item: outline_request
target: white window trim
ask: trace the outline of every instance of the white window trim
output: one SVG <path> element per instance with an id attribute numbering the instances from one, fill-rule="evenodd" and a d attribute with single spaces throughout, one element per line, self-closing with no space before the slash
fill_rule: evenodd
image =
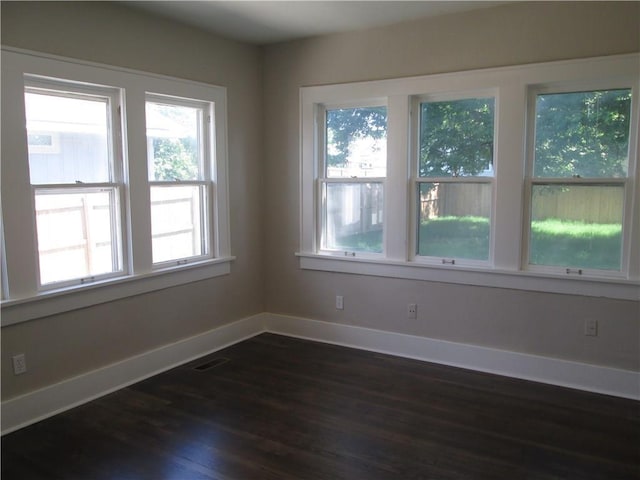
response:
<path id="1" fill-rule="evenodd" d="M 232 260 L 230 240 L 227 159 L 227 109 L 226 88 L 175 78 L 11 48 L 2 47 L 2 54 L 2 146 L 2 194 L 4 239 L 6 251 L 6 266 L 3 271 L 9 283 L 2 304 L 2 326 L 8 325 L 168 287 L 228 274 Z M 24 102 L 24 75 L 65 80 L 78 84 L 99 85 L 121 89 L 125 98 L 122 109 L 125 150 L 125 200 L 128 207 L 122 230 L 130 237 L 124 242 L 125 272 L 122 276 L 39 292 L 37 285 L 37 247 L 35 243 L 35 221 L 24 222 L 24 218 L 34 218 L 28 168 Z M 213 143 L 215 162 L 211 175 L 211 237 L 212 259 L 195 259 L 183 265 L 154 269 L 151 261 L 150 224 L 144 109 L 146 92 L 185 98 L 197 98 L 214 105 L 215 136 Z"/>
<path id="2" fill-rule="evenodd" d="M 637 164 L 637 143 L 640 54 L 623 55 L 396 79 L 327 86 L 303 87 L 300 91 L 301 152 L 301 170 L 300 249 L 298 253 L 301 268 L 306 269 L 536 291 L 636 300 L 640 300 L 640 250 L 631 246 L 640 244 L 640 193 Z M 522 269 L 524 225 L 526 219 L 525 178 L 527 139 L 527 103 L 530 89 L 553 83 L 584 81 L 618 85 L 618 77 L 623 84 L 633 88 L 631 136 L 630 180 L 633 184 L 627 193 L 634 199 L 625 213 L 629 228 L 623 241 L 628 260 L 623 273 L 611 275 L 600 272 L 578 277 Z M 410 159 L 414 132 L 410 132 L 412 99 L 417 96 L 463 95 L 475 91 L 496 91 L 496 115 L 492 245 L 490 254 L 493 264 L 487 267 L 479 265 L 438 265 L 417 261 L 411 251 L 415 215 L 411 187 L 412 170 Z M 385 190 L 386 205 L 385 216 L 385 258 L 345 257 L 324 254 L 316 243 L 317 213 L 314 190 L 317 178 L 317 129 L 315 123 L 317 109 L 324 104 L 360 102 L 387 97 L 388 113 L 388 168 Z"/>
<path id="3" fill-rule="evenodd" d="M 598 186 L 607 185 L 623 187 L 623 205 L 633 205 L 631 200 L 634 184 L 633 180 L 638 168 L 637 146 L 638 114 L 633 115 L 638 109 L 638 97 L 640 89 L 626 78 L 618 79 L 614 78 L 609 81 L 581 79 L 577 81 L 530 86 L 528 94 L 527 148 L 525 182 L 525 225 L 523 239 L 524 254 L 522 260 L 522 269 L 537 273 L 552 274 L 564 271 L 571 271 L 575 274 L 597 277 L 605 275 L 602 271 L 583 268 L 570 268 L 545 265 L 537 265 L 528 263 L 530 252 L 530 235 L 531 229 L 530 220 L 532 213 L 532 190 L 535 185 L 545 184 L 554 185 Z M 618 88 L 616 81 L 620 82 L 620 88 L 626 88 L 631 87 L 632 92 L 631 119 L 629 142 L 629 160 L 627 176 L 617 178 L 597 177 L 577 178 L 537 177 L 533 174 L 535 154 L 535 138 L 536 98 L 538 94 L 567 93 L 580 91 L 613 90 Z M 627 265 L 630 254 L 631 235 L 623 235 L 621 248 L 622 252 L 621 265 Z M 631 209 L 625 209 L 623 216 L 623 225 L 633 225 L 633 214 Z"/>
<path id="4" fill-rule="evenodd" d="M 145 103 L 163 103 L 174 106 L 184 106 L 201 110 L 203 118 L 199 119 L 199 140 L 200 153 L 199 178 L 192 180 L 177 180 L 173 182 L 162 180 L 148 180 L 149 188 L 155 187 L 188 186 L 194 186 L 201 187 L 204 192 L 203 209 L 200 227 L 200 238 L 205 250 L 202 254 L 156 262 L 151 266 L 155 270 L 169 268 L 173 266 L 206 260 L 214 257 L 217 248 L 213 243 L 214 233 L 212 229 L 213 186 L 212 178 L 214 175 L 212 171 L 215 164 L 215 155 L 213 151 L 213 137 L 215 133 L 213 117 L 214 117 L 213 107 L 210 103 L 192 99 L 179 98 L 147 92 Z M 151 145 L 147 137 L 147 146 Z"/>
<path id="5" fill-rule="evenodd" d="M 342 177 L 327 177 L 326 140 L 326 111 L 337 109 L 381 107 L 388 108 L 386 102 L 380 99 L 368 99 L 364 101 L 316 105 L 316 134 L 317 144 L 316 148 L 318 159 L 316 163 L 317 171 L 316 185 L 318 227 L 315 241 L 318 249 L 323 255 L 336 256 L 353 256 L 357 253 L 338 249 L 329 249 L 322 248 L 323 213 L 322 202 L 325 186 L 331 184 L 355 184 L 376 183 L 382 185 L 383 195 L 386 188 L 386 177 L 358 177 L 354 178 Z M 358 251 L 357 256 L 367 258 L 383 258 L 386 247 L 386 228 L 383 221 L 383 252 Z M 389 159 L 387 154 L 387 172 Z M 386 211 L 382 217 L 386 219 Z"/>
<path id="6" fill-rule="evenodd" d="M 35 263 L 38 270 L 38 290 L 43 292 L 49 290 L 53 290 L 84 283 L 119 277 L 127 274 L 128 259 L 126 250 L 123 249 L 123 239 L 126 234 L 124 219 L 124 193 L 126 189 L 123 180 L 123 162 L 122 127 L 117 107 L 122 103 L 121 94 L 121 89 L 98 86 L 91 86 L 75 82 L 53 80 L 24 73 L 24 92 L 48 94 L 57 96 L 86 99 L 91 99 L 98 97 L 108 99 L 107 148 L 109 152 L 108 157 L 108 178 L 96 183 L 79 183 L 63 182 L 51 184 L 35 183 L 30 183 L 33 201 L 35 201 L 37 190 L 42 193 L 49 192 L 57 194 L 67 193 L 96 192 L 101 189 L 113 190 L 113 228 L 111 241 L 114 258 L 114 269 L 109 272 L 68 280 L 58 280 L 51 283 L 42 284 L 38 262 Z M 37 228 L 33 233 L 38 236 Z M 30 152 L 32 147 L 27 147 Z"/>
<path id="7" fill-rule="evenodd" d="M 494 152 L 492 165 L 496 164 L 497 111 L 499 106 L 497 88 L 483 90 L 458 92 L 454 94 L 416 95 L 412 97 L 411 126 L 411 132 L 410 136 L 413 140 L 411 144 L 410 168 L 412 185 L 409 194 L 411 205 L 410 216 L 418 222 L 418 188 L 423 183 L 484 183 L 490 185 L 492 206 L 489 219 L 490 223 L 489 250 L 487 260 L 455 258 L 445 258 L 433 256 L 424 256 L 418 255 L 418 238 L 413 229 L 417 229 L 417 225 L 412 225 L 412 230 L 408 240 L 410 249 L 408 257 L 411 261 L 425 265 L 440 265 L 453 262 L 459 266 L 477 268 L 489 268 L 493 261 L 494 229 L 494 223 L 493 213 L 495 198 L 495 175 L 490 177 L 473 176 L 451 177 L 422 177 L 418 176 L 419 161 L 418 154 L 420 146 L 420 104 L 426 102 L 433 102 L 452 101 L 476 98 L 491 98 L 494 102 Z"/>

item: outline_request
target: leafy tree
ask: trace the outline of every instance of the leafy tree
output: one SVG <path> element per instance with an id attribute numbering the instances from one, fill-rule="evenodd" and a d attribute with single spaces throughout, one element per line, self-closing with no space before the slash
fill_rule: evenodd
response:
<path id="1" fill-rule="evenodd" d="M 197 159 L 195 139 L 189 138 L 153 138 L 154 160 L 154 180 L 159 181 L 192 180 L 198 178 L 198 163 Z"/>
<path id="2" fill-rule="evenodd" d="M 326 114 L 327 150 L 327 164 L 331 166 L 346 166 L 347 160 L 351 152 L 351 144 L 355 139 L 370 137 L 376 139 L 385 138 L 387 130 L 387 112 L 386 107 L 369 107 L 351 108 L 328 110 Z"/>
<path id="3" fill-rule="evenodd" d="M 430 102 L 421 104 L 419 171 L 420 177 L 436 177 L 476 175 L 486 170 L 492 165 L 493 155 L 494 120 L 494 99 L 478 98 L 452 101 Z"/>
<path id="4" fill-rule="evenodd" d="M 567 177 L 571 176 L 592 177 L 620 177 L 626 174 L 629 134 L 631 98 L 631 90 L 602 91 L 550 94 L 538 95 L 536 103 L 536 130 L 534 175 L 541 177 Z"/>
<path id="5" fill-rule="evenodd" d="M 198 178 L 199 166 L 198 143 L 196 137 L 198 129 L 198 109 L 192 107 L 154 102 L 148 102 L 146 106 L 147 124 L 152 136 L 153 152 L 153 176 L 156 181 L 193 180 Z"/>

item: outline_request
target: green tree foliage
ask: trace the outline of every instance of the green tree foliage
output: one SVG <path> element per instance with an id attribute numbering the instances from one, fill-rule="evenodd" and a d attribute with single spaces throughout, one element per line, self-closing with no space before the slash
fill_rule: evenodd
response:
<path id="1" fill-rule="evenodd" d="M 631 90 L 617 90 L 552 94 L 538 95 L 536 102 L 536 122 L 534 175 L 540 177 L 619 177 L 625 175 L 627 166 L 631 100 Z"/>
<path id="2" fill-rule="evenodd" d="M 196 149 L 196 141 L 192 138 L 153 138 L 154 160 L 154 180 L 159 181 L 193 180 L 198 178 L 198 163 Z"/>
<path id="3" fill-rule="evenodd" d="M 476 98 L 451 101 L 421 103 L 419 174 L 422 177 L 440 177 L 477 175 L 491 167 L 493 159 L 494 118 L 494 100 L 490 98 Z"/>
<path id="4" fill-rule="evenodd" d="M 148 102 L 146 107 L 148 134 L 152 136 L 153 152 L 153 180 L 158 181 L 195 180 L 199 178 L 198 123 L 200 114 L 199 109 L 188 106 Z"/>
<path id="5" fill-rule="evenodd" d="M 379 139 L 386 137 L 387 127 L 387 107 L 368 107 L 336 109 L 326 111 L 326 124 L 327 164 L 331 166 L 346 166 L 347 160 L 351 152 L 351 144 L 355 139 L 368 137 Z"/>

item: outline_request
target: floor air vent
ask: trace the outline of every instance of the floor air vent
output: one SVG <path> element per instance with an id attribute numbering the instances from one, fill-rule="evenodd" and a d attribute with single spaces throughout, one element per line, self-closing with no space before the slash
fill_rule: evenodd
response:
<path id="1" fill-rule="evenodd" d="M 216 367 L 225 363 L 229 361 L 229 359 L 227 358 L 219 357 L 221 358 L 216 358 L 205 363 L 195 366 L 193 369 L 197 371 L 206 371 Z"/>

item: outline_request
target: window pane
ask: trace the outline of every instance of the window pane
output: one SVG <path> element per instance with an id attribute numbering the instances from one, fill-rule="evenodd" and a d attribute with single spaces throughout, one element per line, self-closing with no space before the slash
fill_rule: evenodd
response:
<path id="1" fill-rule="evenodd" d="M 447 258 L 458 258 L 480 260 L 489 260 L 489 247 L 491 200 L 491 183 L 420 183 L 419 188 L 419 222 L 417 255 Z"/>
<path id="2" fill-rule="evenodd" d="M 368 183 L 332 184 L 325 184 L 325 206 L 323 232 L 323 249 L 358 251 L 381 253 L 383 237 L 383 185 L 379 183 Z"/>
<path id="3" fill-rule="evenodd" d="M 419 170 L 419 177 L 493 176 L 494 104 L 494 98 L 476 98 L 448 101 L 421 103 Z"/>
<path id="4" fill-rule="evenodd" d="M 202 178 L 201 143 L 200 127 L 202 116 L 202 109 L 185 106 L 146 102 L 147 146 L 149 179 L 155 181 L 198 180 Z"/>
<path id="5" fill-rule="evenodd" d="M 99 97 L 75 96 L 64 93 L 30 91 L 25 92 L 25 100 L 30 174 L 31 184 L 84 183 L 110 182 L 111 178 L 110 161 L 108 99 Z"/>
<path id="6" fill-rule="evenodd" d="M 117 189 L 110 190 L 88 191 L 73 193 L 55 193 L 36 191 L 35 197 L 40 275 L 41 284 L 46 284 L 108 273 L 121 270 L 120 250 L 117 241 Z"/>
<path id="7" fill-rule="evenodd" d="M 151 186 L 152 248 L 153 263 L 157 263 L 207 254 L 204 237 L 203 205 L 205 200 L 204 187 L 188 185 L 190 186 Z"/>
<path id="8" fill-rule="evenodd" d="M 387 107 L 363 107 L 361 108 L 351 108 L 327 110 L 326 115 L 326 177 L 331 178 L 350 177 L 386 177 L 387 149 L 386 145 L 387 135 Z"/>
<path id="9" fill-rule="evenodd" d="M 529 264 L 611 270 L 620 270 L 621 262 L 623 202 L 623 186 L 534 185 L 532 193 L 532 210 Z"/>
<path id="10" fill-rule="evenodd" d="M 538 95 L 536 101 L 536 119 L 534 177 L 624 177 L 627 173 L 630 121 L 631 89 Z"/>

